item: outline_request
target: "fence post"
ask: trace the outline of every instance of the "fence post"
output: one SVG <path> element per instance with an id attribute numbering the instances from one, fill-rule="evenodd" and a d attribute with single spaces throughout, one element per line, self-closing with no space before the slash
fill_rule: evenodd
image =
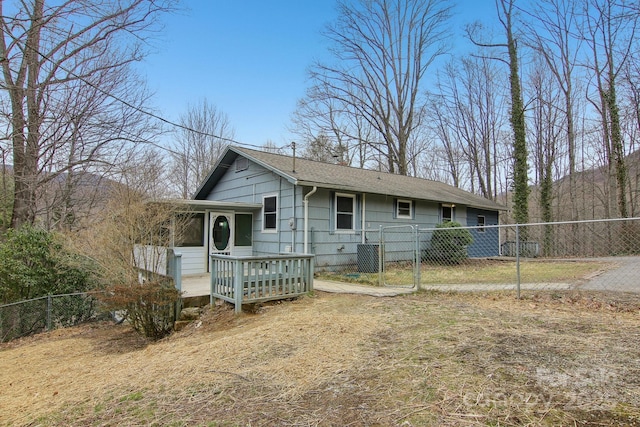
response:
<path id="1" fill-rule="evenodd" d="M 516 234 L 516 241 L 515 245 L 516 255 L 516 269 L 517 281 L 516 285 L 517 295 L 517 299 L 520 299 L 520 245 L 520 241 L 519 224 L 516 224 L 515 232 Z"/>
<path id="2" fill-rule="evenodd" d="M 182 293 L 182 253 L 178 252 L 174 252 L 174 263 L 175 261 L 174 268 L 174 283 L 178 291 Z"/>
<path id="3" fill-rule="evenodd" d="M 177 290 L 180 292 L 182 291 L 182 254 L 179 252 L 177 252 L 173 249 L 167 249 L 167 275 L 173 278 L 174 284 Z"/>
<path id="4" fill-rule="evenodd" d="M 217 263 L 215 259 L 214 260 L 211 254 L 209 256 L 209 262 L 211 267 L 210 276 L 210 306 L 213 307 L 215 302 L 214 293 L 217 289 L 216 290 L 216 284 L 218 279 L 217 276 Z"/>
<path id="5" fill-rule="evenodd" d="M 236 258 L 233 262 L 234 262 L 234 288 L 235 313 L 239 314 L 242 310 L 242 304 L 244 289 L 244 266 L 242 261 Z"/>
<path id="6" fill-rule="evenodd" d="M 316 257 L 312 256 L 308 259 L 307 263 L 308 269 L 307 277 L 308 275 L 308 287 L 307 292 L 313 292 L 314 288 L 313 282 L 314 278 L 315 260 L 315 258 Z"/>
<path id="7" fill-rule="evenodd" d="M 383 270 L 383 254 L 384 250 L 383 231 L 383 227 L 381 224 L 379 227 L 379 236 L 378 243 L 379 241 L 378 250 L 378 278 L 379 282 L 378 285 L 382 287 L 384 285 Z"/>
<path id="8" fill-rule="evenodd" d="M 48 294 L 47 298 L 46 317 L 46 327 L 47 331 L 51 331 L 51 321 L 52 301 L 52 296 Z"/>
<path id="9" fill-rule="evenodd" d="M 413 227 L 415 239 L 415 253 L 414 272 L 415 270 L 414 279 L 414 285 L 418 291 L 421 290 L 421 258 L 419 240 L 419 229 L 418 225 L 414 225 Z"/>

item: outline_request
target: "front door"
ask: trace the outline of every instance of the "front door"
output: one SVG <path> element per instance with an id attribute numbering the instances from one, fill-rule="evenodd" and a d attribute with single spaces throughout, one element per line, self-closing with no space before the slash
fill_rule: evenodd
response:
<path id="1" fill-rule="evenodd" d="M 210 254 L 219 254 L 230 255 L 233 239 L 232 233 L 233 227 L 233 214 L 227 213 L 220 213 L 212 212 L 210 215 L 210 227 L 209 250 Z"/>

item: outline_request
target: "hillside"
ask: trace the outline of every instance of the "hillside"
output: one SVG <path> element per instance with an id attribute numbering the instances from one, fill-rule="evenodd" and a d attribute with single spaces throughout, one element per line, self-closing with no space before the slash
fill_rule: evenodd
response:
<path id="1" fill-rule="evenodd" d="M 617 218 L 617 208 L 614 203 L 612 210 L 607 211 L 607 204 L 609 191 L 608 184 L 608 171 L 606 166 L 600 166 L 579 171 L 574 175 L 576 186 L 573 199 L 569 193 L 570 177 L 566 175 L 554 181 L 552 192 L 553 196 L 552 207 L 554 221 L 566 221 L 573 220 L 572 206 L 574 202 L 578 213 L 578 220 L 593 219 Z M 640 191 L 640 150 L 637 150 L 626 157 L 628 183 L 627 194 L 628 208 L 630 216 L 635 217 L 640 215 L 640 199 L 637 195 Z M 530 222 L 538 222 L 542 221 L 539 204 L 540 190 L 538 186 L 530 185 L 529 210 Z M 514 194 L 510 192 L 498 194 L 497 202 L 509 206 Z M 509 218 L 507 222 L 514 222 Z"/>
<path id="2" fill-rule="evenodd" d="M 98 323 L 58 331 L 0 345 L 0 381 L 5 389 L 0 395 L 0 425 L 17 426 L 224 425 L 322 425 L 461 425 L 632 425 L 640 420 L 640 363 L 636 352 L 639 299 L 614 300 L 585 294 L 530 295 L 519 302 L 507 295 L 464 295 L 425 293 L 405 297 L 383 298 L 318 293 L 292 302 L 264 306 L 258 313 L 235 316 L 225 306 L 206 313 L 202 320 L 157 343 L 145 343 L 126 326 Z"/>
<path id="3" fill-rule="evenodd" d="M 44 174 L 39 178 L 42 182 L 35 209 L 38 220 L 48 228 L 55 228 L 62 223 L 66 226 L 74 222 L 76 226 L 80 221 L 92 218 L 95 213 L 103 209 L 114 193 L 121 190 L 124 186 L 110 178 L 86 171 L 78 171 L 71 174 L 67 173 L 53 174 Z M 13 184 L 6 186 L 0 186 L 0 207 L 5 209 L 4 215 L 9 219 L 13 197 Z M 13 166 L 5 164 L 4 171 L 12 179 Z"/>

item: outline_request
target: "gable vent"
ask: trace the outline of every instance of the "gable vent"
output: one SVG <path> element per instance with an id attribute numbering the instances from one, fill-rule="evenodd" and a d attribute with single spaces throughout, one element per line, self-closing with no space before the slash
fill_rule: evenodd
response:
<path id="1" fill-rule="evenodd" d="M 247 170 L 249 166 L 249 162 L 247 158 L 243 157 L 238 157 L 235 163 L 236 165 L 236 172 Z"/>

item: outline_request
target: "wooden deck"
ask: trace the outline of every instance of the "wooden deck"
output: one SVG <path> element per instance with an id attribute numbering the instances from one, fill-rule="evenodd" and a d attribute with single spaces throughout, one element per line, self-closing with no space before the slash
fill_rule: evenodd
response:
<path id="1" fill-rule="evenodd" d="M 314 255 L 288 254 L 257 257 L 236 257 L 224 255 L 211 255 L 212 273 L 193 275 L 180 275 L 180 258 L 172 259 L 171 270 L 178 273 L 176 284 L 182 292 L 183 298 L 210 296 L 211 304 L 216 299 L 221 299 L 235 304 L 236 313 L 241 311 L 242 305 L 271 300 L 290 298 L 308 293 L 313 290 Z"/>
<path id="2" fill-rule="evenodd" d="M 215 299 L 221 299 L 235 304 L 235 312 L 240 312 L 243 304 L 249 304 L 264 301 L 289 298 L 305 294 L 313 290 L 314 255 L 287 254 L 257 257 L 237 257 L 222 255 L 211 255 L 211 303 Z"/>
<path id="3" fill-rule="evenodd" d="M 187 297 L 206 296 L 210 295 L 211 289 L 211 277 L 209 273 L 205 273 L 207 274 L 191 275 L 182 276 L 182 286 L 183 297 Z"/>

